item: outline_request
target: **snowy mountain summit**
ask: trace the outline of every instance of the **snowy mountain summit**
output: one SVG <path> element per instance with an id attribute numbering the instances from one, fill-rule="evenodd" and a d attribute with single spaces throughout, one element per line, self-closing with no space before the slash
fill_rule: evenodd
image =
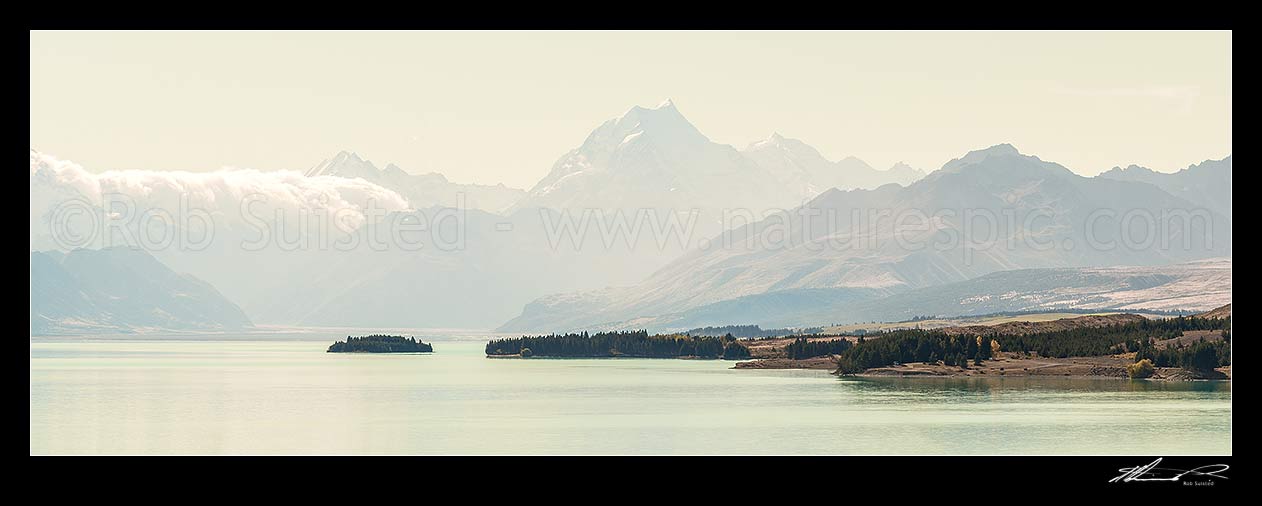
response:
<path id="1" fill-rule="evenodd" d="M 854 157 L 832 163 L 808 144 L 776 134 L 741 151 L 731 146 L 713 142 L 689 122 L 670 99 L 653 108 L 633 107 L 621 116 L 602 123 L 579 146 L 562 156 L 543 179 L 539 181 L 513 209 L 541 208 L 578 210 L 587 208 L 620 209 L 656 208 L 685 212 L 695 209 L 702 212 L 702 223 L 709 223 L 724 210 L 741 209 L 756 213 L 795 207 L 832 187 L 855 188 L 895 182 L 906 184 L 915 179 L 904 171 L 895 173 L 879 172 Z"/>

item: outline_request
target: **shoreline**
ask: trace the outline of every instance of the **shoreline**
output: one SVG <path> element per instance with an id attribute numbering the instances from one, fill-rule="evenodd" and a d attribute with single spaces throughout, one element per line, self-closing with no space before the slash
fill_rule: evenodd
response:
<path id="1" fill-rule="evenodd" d="M 926 377 L 949 378 L 980 377 L 1024 377 L 1099 378 L 1132 379 L 1126 369 L 1136 362 L 1137 352 L 1117 353 L 1107 355 L 1072 357 L 1042 357 L 1035 353 L 1001 351 L 997 350 L 993 357 L 980 363 L 964 367 L 943 365 L 942 361 L 927 363 L 897 363 L 868 369 L 852 376 L 865 377 Z M 813 357 L 805 359 L 791 359 L 787 357 L 787 347 L 796 339 L 806 337 L 808 343 L 842 339 L 854 343 L 860 337 L 849 335 L 811 337 L 801 336 L 753 339 L 745 342 L 751 353 L 751 360 L 738 363 L 733 369 L 793 369 L 814 370 L 827 369 L 836 374 L 836 355 Z M 1019 335 L 1136 323 L 1145 319 L 1142 315 L 1124 314 L 1091 315 L 1046 321 L 1007 321 L 991 325 L 967 325 L 944 327 L 937 330 L 948 335 L 1000 334 Z M 1156 381 L 1198 381 L 1231 380 L 1231 366 L 1227 365 L 1207 371 L 1193 371 L 1178 367 L 1157 367 L 1148 379 Z M 1161 349 L 1198 342 L 1215 342 L 1226 338 L 1215 330 L 1186 330 L 1177 337 L 1156 341 L 1156 348 Z M 1227 305 L 1203 314 L 1207 318 L 1230 318 L 1231 305 Z"/>
<path id="2" fill-rule="evenodd" d="M 939 364 L 917 363 L 900 364 L 869 369 L 853 376 L 861 377 L 950 378 L 1106 378 L 1129 380 L 1125 367 L 1133 362 L 1133 357 L 1126 354 L 1109 356 L 1058 358 L 1025 357 L 1015 353 L 1001 353 L 997 358 L 985 361 L 980 365 L 970 365 L 967 369 Z M 817 357 L 801 360 L 796 360 L 779 357 L 767 357 L 737 363 L 732 369 L 779 369 L 824 370 L 835 371 L 834 357 Z M 1211 373 L 1190 371 L 1180 368 L 1162 367 L 1157 369 L 1152 377 L 1143 379 L 1158 381 L 1231 381 L 1231 365 L 1216 369 Z"/>
<path id="3" fill-rule="evenodd" d="M 355 354 L 355 353 L 366 354 L 410 354 L 435 353 L 431 351 L 380 351 L 355 350 L 349 351 L 326 351 L 326 353 Z"/>
<path id="4" fill-rule="evenodd" d="M 834 357 L 814 357 L 806 359 L 798 360 L 783 358 L 764 358 L 738 362 L 731 369 L 788 369 L 811 370 L 827 370 L 831 371 L 837 369 Z"/>
<path id="5" fill-rule="evenodd" d="M 540 355 L 533 355 L 529 357 L 524 357 L 519 354 L 504 354 L 500 355 L 485 355 L 485 358 L 500 359 L 521 359 L 525 360 L 530 359 L 557 360 L 604 360 L 627 359 L 662 360 L 688 360 L 711 361 L 724 361 L 731 362 L 737 359 L 727 359 L 720 357 L 708 357 L 690 356 L 668 357 L 655 357 L 628 355 L 592 356 L 562 356 Z"/>

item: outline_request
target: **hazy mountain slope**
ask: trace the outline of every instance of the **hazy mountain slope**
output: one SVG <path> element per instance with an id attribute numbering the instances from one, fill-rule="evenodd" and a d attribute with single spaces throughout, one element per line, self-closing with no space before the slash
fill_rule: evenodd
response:
<path id="1" fill-rule="evenodd" d="M 1223 259 L 1150 267 L 1026 269 L 997 272 L 969 280 L 888 294 L 847 288 L 782 290 L 722 301 L 671 314 L 595 324 L 562 321 L 558 326 L 549 326 L 549 322 L 530 319 L 530 310 L 509 325 L 544 332 L 590 329 L 614 329 L 647 328 L 656 331 L 675 331 L 702 326 L 740 322 L 765 326 L 810 326 L 882 321 L 905 321 L 918 316 L 958 317 L 1007 312 L 1076 309 L 1157 310 L 1201 310 L 1218 306 L 1231 299 L 1231 261 Z"/>
<path id="2" fill-rule="evenodd" d="M 1219 160 L 1207 160 L 1199 164 L 1195 164 L 1174 173 L 1160 173 L 1147 168 L 1131 165 L 1125 168 L 1116 167 L 1099 175 L 1098 177 L 1119 180 L 1144 182 L 1153 184 L 1172 194 L 1220 213 L 1230 220 L 1232 203 L 1231 193 L 1232 177 L 1232 164 L 1231 155 Z"/>
<path id="3" fill-rule="evenodd" d="M 105 330 L 121 332 L 156 329 L 181 330 L 226 330 L 250 327 L 251 323 L 243 312 L 210 285 L 194 277 L 173 272 L 146 252 L 123 248 L 111 248 L 100 250 L 75 250 L 65 254 L 57 252 L 31 252 L 30 257 L 30 330 L 32 334 L 55 334 Z"/>
<path id="4" fill-rule="evenodd" d="M 733 298 L 696 307 L 686 311 L 655 316 L 646 316 L 619 321 L 594 322 L 587 314 L 600 314 L 601 307 L 616 303 L 617 292 L 610 291 L 585 294 L 578 298 L 543 298 L 528 305 L 518 317 L 504 324 L 500 330 L 539 333 L 591 330 L 615 330 L 647 328 L 656 331 L 674 331 L 714 325 L 718 322 L 806 322 L 816 319 L 823 309 L 848 306 L 888 294 L 890 290 L 857 288 L 832 288 L 828 289 L 792 289 Z M 799 323 L 786 323 L 786 326 L 799 326 Z M 576 312 L 573 304 L 584 308 Z"/>
<path id="5" fill-rule="evenodd" d="M 289 283 L 245 307 L 255 320 L 285 324 L 325 326 L 351 325 L 356 326 L 384 325 L 406 327 L 491 328 L 519 313 L 522 305 L 552 290 L 585 290 L 616 283 L 631 283 L 648 275 L 656 265 L 649 260 L 657 250 L 644 251 L 618 244 L 606 248 L 597 233 L 587 234 L 576 246 L 563 238 L 553 245 L 537 209 L 505 216 L 474 210 L 459 212 L 437 207 L 392 213 L 372 226 L 356 232 L 358 247 L 346 250 L 334 248 L 289 252 L 290 258 L 303 260 L 294 272 L 283 275 Z M 433 225 L 431 229 L 408 234 L 419 240 L 412 246 L 392 239 L 405 220 Z M 376 234 L 379 248 L 369 243 L 368 236 Z"/>
<path id="6" fill-rule="evenodd" d="M 1040 269 L 1026 269 L 997 272 L 974 279 L 899 293 L 881 299 L 862 302 L 849 307 L 825 307 L 815 312 L 814 320 L 848 323 L 864 321 L 901 321 L 922 315 L 966 316 L 1012 311 L 1028 311 L 1062 309 L 1173 310 L 1197 310 L 1213 308 L 1231 299 L 1231 260 L 1208 260 L 1164 266 Z"/>
<path id="7" fill-rule="evenodd" d="M 1148 184 L 1078 176 L 1062 166 L 1018 153 L 1011 145 L 1002 145 L 968 153 L 906 188 L 888 184 L 875 190 L 827 191 L 801 208 L 728 232 L 710 242 L 710 248 L 693 250 L 635 286 L 601 292 L 604 303 L 593 311 L 590 304 L 542 300 L 527 306 L 527 313 L 502 328 L 513 331 L 523 322 L 546 326 L 554 321 L 578 326 L 671 314 L 729 299 L 785 290 L 827 288 L 906 290 L 966 280 L 994 272 L 1014 269 L 1122 265 L 1159 265 L 1203 258 L 1230 256 L 1231 232 L 1227 218 L 1205 211 L 1189 222 L 1162 219 L 1163 214 L 1186 212 L 1197 206 Z M 1159 234 L 1169 242 L 1145 244 L 1146 218 L 1168 225 Z M 1121 218 L 1132 214 L 1141 218 L 1128 221 Z"/>
<path id="8" fill-rule="evenodd" d="M 509 219 L 477 210 L 454 213 L 449 208 L 434 208 L 393 213 L 374 226 L 357 231 L 358 248 L 303 252 L 309 260 L 300 277 L 295 277 L 271 299 L 257 302 L 248 309 L 259 318 L 278 323 L 319 326 L 370 326 L 487 328 L 537 294 L 535 287 L 550 281 L 571 287 L 560 274 L 565 267 L 550 260 L 558 256 L 521 242 L 518 233 L 496 231 L 496 223 L 512 223 Z M 433 228 L 417 235 L 414 246 L 390 239 L 404 222 L 432 224 Z M 379 247 L 371 244 L 368 236 L 376 234 Z"/>

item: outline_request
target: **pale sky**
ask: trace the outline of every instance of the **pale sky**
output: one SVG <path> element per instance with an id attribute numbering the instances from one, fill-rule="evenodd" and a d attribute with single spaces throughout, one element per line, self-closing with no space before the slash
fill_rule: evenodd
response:
<path id="1" fill-rule="evenodd" d="M 391 161 L 412 173 L 438 171 L 459 182 L 498 183 L 528 189 L 596 126 L 636 105 L 653 106 L 668 98 L 710 139 L 740 148 L 776 132 L 808 142 L 832 160 L 852 154 L 881 169 L 901 160 L 928 171 L 968 151 L 1004 142 L 1087 175 L 1134 163 L 1167 172 L 1231 153 L 1231 32 L 1223 32 L 449 32 L 31 32 L 30 147 L 97 171 L 116 168 L 212 170 L 223 166 L 304 170 L 346 148 L 382 166 Z"/>

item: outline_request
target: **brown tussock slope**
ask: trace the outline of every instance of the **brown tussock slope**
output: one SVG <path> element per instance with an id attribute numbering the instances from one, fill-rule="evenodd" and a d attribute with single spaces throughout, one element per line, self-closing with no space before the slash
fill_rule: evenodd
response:
<path id="1" fill-rule="evenodd" d="M 1231 305 L 1230 303 L 1223 306 L 1219 307 L 1207 312 L 1196 315 L 1197 317 L 1206 318 L 1221 319 L 1231 317 Z"/>
<path id="2" fill-rule="evenodd" d="M 940 330 L 951 335 L 976 334 L 989 334 L 1022 335 L 1035 333 L 1061 331 L 1079 328 L 1089 328 L 1134 323 L 1146 320 L 1143 316 L 1135 314 L 1112 314 L 1110 315 L 1092 315 L 1048 321 L 1034 322 L 1024 321 L 1008 322 L 989 326 L 978 325 L 947 327 Z"/>

